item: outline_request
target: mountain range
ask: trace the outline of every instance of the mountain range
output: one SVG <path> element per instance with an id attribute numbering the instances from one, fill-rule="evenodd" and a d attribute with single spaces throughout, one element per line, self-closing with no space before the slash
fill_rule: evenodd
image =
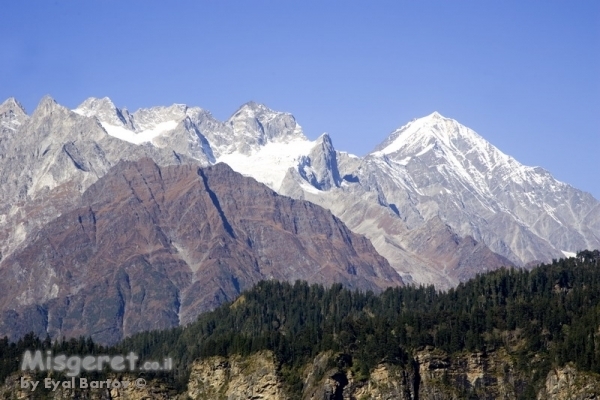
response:
<path id="1" fill-rule="evenodd" d="M 147 327 L 138 321 L 129 327 L 122 322 L 126 303 L 134 307 L 149 307 L 161 327 L 186 322 L 202 311 L 231 298 L 260 279 L 302 279 L 321 283 L 342 282 L 352 287 L 377 290 L 404 283 L 431 284 L 445 290 L 479 273 L 505 266 L 528 266 L 566 256 L 585 248 L 600 248 L 600 206 L 596 198 L 555 179 L 542 168 L 524 166 L 460 123 L 436 113 L 412 121 L 393 132 L 364 158 L 336 150 L 327 133 L 312 141 L 307 139 L 293 116 L 250 101 L 222 122 L 203 109 L 179 104 L 130 112 L 106 99 L 89 98 L 72 111 L 46 96 L 30 116 L 14 98 L 0 104 L 0 272 L 3 276 L 1 307 L 4 331 L 20 332 L 25 319 L 34 315 L 40 330 L 73 334 L 106 330 L 96 336 L 106 343 Z M 78 314 L 68 317 L 93 290 L 112 294 L 114 312 L 102 319 L 90 308 L 89 317 L 82 322 Z M 131 302 L 170 274 L 170 300 Z M 121 268 L 133 268 L 134 260 L 149 263 L 136 272 L 147 281 L 126 291 Z M 100 221 L 107 221 L 104 243 L 97 236 Z M 207 280 L 198 279 L 197 271 L 213 271 Z M 184 229 L 175 221 L 187 220 Z"/>

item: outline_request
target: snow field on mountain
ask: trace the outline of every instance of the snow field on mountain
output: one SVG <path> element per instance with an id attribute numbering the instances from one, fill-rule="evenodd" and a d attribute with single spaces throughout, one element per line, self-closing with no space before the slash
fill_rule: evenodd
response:
<path id="1" fill-rule="evenodd" d="M 122 127 L 101 122 L 102 126 L 108 134 L 119 139 L 135 144 L 141 144 L 147 142 L 151 142 L 153 139 L 174 129 L 177 125 L 177 121 L 168 121 L 157 124 L 154 128 L 141 131 L 142 132 L 135 132 Z"/>
<path id="2" fill-rule="evenodd" d="M 229 165 L 236 171 L 246 176 L 250 176 L 272 188 L 273 190 L 278 191 L 285 176 L 289 168 L 296 167 L 301 156 L 308 154 L 315 144 L 315 142 L 301 139 L 295 139 L 288 142 L 270 142 L 266 144 L 258 150 L 249 155 L 237 153 L 226 154 L 217 159 L 217 162 L 223 162 Z"/>

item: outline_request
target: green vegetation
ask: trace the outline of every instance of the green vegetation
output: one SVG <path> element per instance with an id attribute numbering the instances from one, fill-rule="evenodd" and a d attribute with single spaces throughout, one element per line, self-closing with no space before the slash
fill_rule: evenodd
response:
<path id="1" fill-rule="evenodd" d="M 294 284 L 266 281 L 246 292 L 236 302 L 224 305 L 211 312 L 201 315 L 196 322 L 184 328 L 142 333 L 127 339 L 107 352 L 117 354 L 138 353 L 141 360 L 160 360 L 168 356 L 173 358 L 175 370 L 161 377 L 180 390 L 185 388 L 191 363 L 198 358 L 213 356 L 246 355 L 262 350 L 273 350 L 279 363 L 279 370 L 291 393 L 299 393 L 302 387 L 301 368 L 321 352 L 330 351 L 337 355 L 333 363 L 342 369 L 351 368 L 356 376 L 365 379 L 376 365 L 382 362 L 414 369 L 413 351 L 429 345 L 452 354 L 468 351 L 487 352 L 503 348 L 514 358 L 516 367 L 531 376 L 531 381 L 523 393 L 532 393 L 551 368 L 573 361 L 579 370 L 600 372 L 600 251 L 581 251 L 576 258 L 561 260 L 530 270 L 504 269 L 481 275 L 447 292 L 439 293 L 432 287 L 410 287 L 389 289 L 378 295 L 347 290 L 340 285 L 334 285 L 330 288 L 298 282 Z M 0 379 L 16 369 L 14 361 L 23 354 L 24 349 L 47 348 L 51 343 L 29 336 L 16 344 L 0 341 Z M 99 351 L 91 342 L 83 339 L 60 343 L 63 348 L 54 353 L 85 354 Z"/>

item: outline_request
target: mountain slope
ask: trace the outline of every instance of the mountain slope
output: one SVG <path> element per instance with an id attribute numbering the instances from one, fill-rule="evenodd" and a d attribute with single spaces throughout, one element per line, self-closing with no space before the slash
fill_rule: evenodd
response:
<path id="1" fill-rule="evenodd" d="M 573 252 L 586 248 L 600 247 L 600 204 L 591 196 L 555 179 L 542 168 L 525 166 L 500 151 L 474 132 L 455 121 L 434 113 L 429 116 L 414 121 L 399 129 L 365 158 L 367 162 L 363 174 L 373 174 L 380 183 L 385 197 L 406 213 L 405 218 L 415 225 L 436 215 L 462 235 L 470 235 L 488 245 L 493 250 L 522 265 L 533 260 L 546 260 L 563 256 L 562 251 Z M 380 167 L 383 161 L 388 165 L 385 175 L 401 179 L 405 184 L 401 192 L 395 182 L 386 182 Z"/>
<path id="2" fill-rule="evenodd" d="M 313 204 L 280 196 L 253 179 L 243 177 L 224 164 L 199 169 L 191 165 L 160 167 L 148 158 L 135 162 L 121 162 L 85 191 L 75 207 L 49 223 L 32 236 L 25 246 L 0 262 L 0 308 L 2 315 L 0 334 L 17 338 L 32 330 L 43 337 L 48 332 L 52 337 L 90 335 L 99 343 L 111 343 L 137 332 L 174 326 L 192 321 L 198 314 L 236 297 L 240 292 L 265 279 L 290 280 L 300 279 L 321 284 L 343 283 L 347 287 L 378 291 L 386 287 L 402 285 L 401 279 L 384 258 L 377 254 L 368 240 L 351 232 L 329 212 Z"/>

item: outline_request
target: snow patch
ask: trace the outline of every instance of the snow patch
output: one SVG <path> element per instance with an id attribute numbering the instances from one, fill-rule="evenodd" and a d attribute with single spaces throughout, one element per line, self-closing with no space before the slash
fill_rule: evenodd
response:
<path id="1" fill-rule="evenodd" d="M 419 157 L 419 156 L 423 155 L 433 148 L 435 145 L 435 143 L 431 143 L 422 150 L 416 154 L 415 153 L 415 157 Z M 409 157 L 408 157 L 409 159 L 411 158 Z"/>
<path id="2" fill-rule="evenodd" d="M 310 185 L 303 182 L 299 184 L 301 185 L 300 186 L 303 191 L 314 194 L 320 194 L 321 191 Z"/>
<path id="3" fill-rule="evenodd" d="M 296 167 L 301 156 L 309 154 L 315 143 L 304 139 L 295 139 L 288 142 L 270 142 L 248 155 L 235 152 L 223 155 L 217 159 L 217 162 L 223 162 L 229 165 L 233 169 L 243 175 L 250 176 L 265 184 L 275 191 L 278 191 L 287 172 L 291 168 Z"/>
<path id="4" fill-rule="evenodd" d="M 101 121 L 102 126 L 109 135 L 134 144 L 139 144 L 152 141 L 155 138 L 165 133 L 174 129 L 179 124 L 175 121 L 167 121 L 158 124 L 153 128 L 137 132 L 132 131 L 123 127 L 112 125 Z"/>

